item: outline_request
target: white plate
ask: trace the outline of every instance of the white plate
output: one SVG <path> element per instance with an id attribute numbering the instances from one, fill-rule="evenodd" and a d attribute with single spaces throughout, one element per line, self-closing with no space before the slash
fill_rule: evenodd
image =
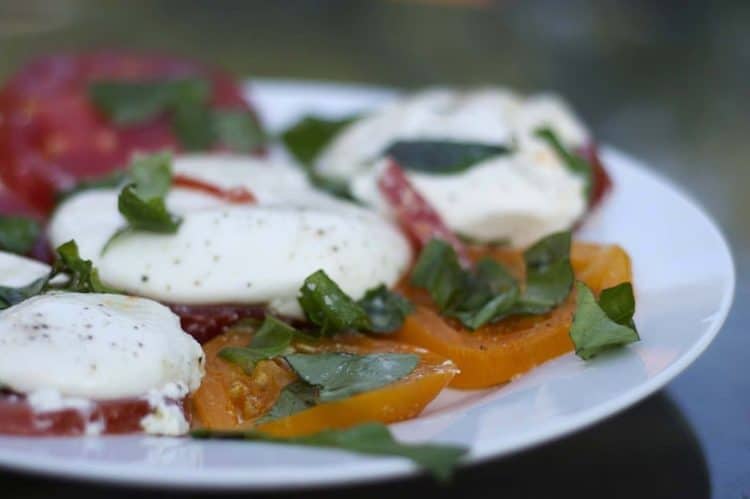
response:
<path id="1" fill-rule="evenodd" d="M 707 347 L 726 318 L 733 297 L 735 278 L 730 250 L 716 226 L 701 209 L 678 190 L 628 156 L 606 147 L 603 158 L 613 178 L 615 189 L 600 210 L 583 226 L 579 238 L 621 244 L 633 257 L 638 303 L 637 321 L 643 341 L 628 348 L 587 363 L 570 354 L 547 363 L 505 387 L 474 392 L 445 391 L 418 419 L 393 425 L 396 436 L 406 441 L 430 441 L 460 444 L 471 448 L 466 464 L 512 453 L 583 428 L 632 405 L 660 388 L 688 366 Z M 130 436 L 126 437 L 45 439 L 0 438 L 0 465 L 21 470 L 90 480 L 187 488 L 224 489 L 285 489 L 369 481 L 411 474 L 415 469 L 409 462 L 396 458 L 369 458 L 331 450 L 318 450 L 253 443 Z M 362 110 L 391 98 L 395 93 L 382 89 L 327 84 L 264 81 L 254 84 L 253 99 L 272 128 L 277 129 L 306 112 L 339 115 Z"/>

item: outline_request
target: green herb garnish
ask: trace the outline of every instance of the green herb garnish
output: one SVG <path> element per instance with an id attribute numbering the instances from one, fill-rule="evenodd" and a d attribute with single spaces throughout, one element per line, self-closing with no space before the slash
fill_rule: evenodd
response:
<path id="1" fill-rule="evenodd" d="M 304 169 L 311 184 L 317 188 L 337 197 L 348 200 L 353 201 L 354 199 L 345 181 L 324 176 L 315 170 L 314 163 L 318 156 L 337 134 L 350 124 L 358 119 L 358 117 L 347 117 L 340 119 L 327 119 L 311 116 L 307 116 L 283 132 L 280 138 L 287 150 L 291 153 Z"/>
<path id="2" fill-rule="evenodd" d="M 367 291 L 364 296 L 357 302 L 366 312 L 370 320 L 370 327 L 369 331 L 377 333 L 390 333 L 399 329 L 402 325 L 405 319 L 413 310 L 413 305 L 404 297 L 382 284 Z"/>
<path id="3" fill-rule="evenodd" d="M 548 143 L 571 172 L 580 176 L 584 181 L 586 200 L 591 200 L 593 181 L 593 166 L 583 157 L 565 148 L 561 141 L 552 129 L 548 127 L 542 127 L 535 130 L 535 135 Z"/>
<path id="4" fill-rule="evenodd" d="M 261 360 L 272 359 L 285 353 L 293 341 L 300 333 L 293 327 L 271 316 L 267 316 L 254 335 L 248 347 L 226 347 L 219 352 L 219 356 L 225 360 L 239 365 L 248 373 L 254 369 L 256 363 Z"/>
<path id="5" fill-rule="evenodd" d="M 569 294 L 573 281 L 573 273 L 569 258 L 570 246 L 570 232 L 564 232 L 549 235 L 524 252 L 527 280 L 523 293 L 519 284 L 503 266 L 488 258 L 481 260 L 472 271 L 461 267 L 454 249 L 442 240 L 434 239 L 424 248 L 417 261 L 411 275 L 412 285 L 426 289 L 443 315 L 458 319 L 463 325 L 472 330 L 512 315 L 537 314 L 545 313 L 561 303 Z"/>
<path id="6" fill-rule="evenodd" d="M 371 322 L 365 310 L 343 291 L 323 270 L 319 270 L 306 278 L 300 290 L 300 294 L 298 298 L 300 305 L 308 319 L 314 324 L 320 328 L 320 335 L 330 335 L 340 332 L 350 330 L 365 331 L 371 329 Z"/>
<path id="7" fill-rule="evenodd" d="M 457 446 L 428 444 L 404 444 L 395 440 L 387 426 L 380 423 L 366 423 L 343 430 L 325 430 L 311 435 L 299 437 L 274 437 L 258 431 L 234 432 L 226 432 L 206 430 L 196 430 L 191 433 L 191 437 L 204 439 L 209 438 L 240 439 L 280 444 L 299 445 L 316 447 L 333 448 L 356 453 L 371 455 L 404 457 L 427 470 L 440 480 L 447 480 L 451 475 L 459 460 L 468 450 Z"/>
<path id="8" fill-rule="evenodd" d="M 88 293 L 111 293 L 116 291 L 104 285 L 99 278 L 98 271 L 93 265 L 91 260 L 87 260 L 80 257 L 78 247 L 73 239 L 59 246 L 56 250 L 56 259 L 53 265 L 49 280 L 58 275 L 63 274 L 69 277 L 68 281 L 61 285 L 50 286 L 48 282 L 44 289 L 56 289 L 73 292 Z"/>
<path id="9" fill-rule="evenodd" d="M 33 219 L 19 216 L 0 216 L 0 249 L 10 252 L 23 255 L 29 253 L 34 246 L 41 232 L 41 228 L 39 223 Z"/>
<path id="10" fill-rule="evenodd" d="M 164 114 L 169 114 L 174 133 L 185 150 L 204 150 L 210 148 L 218 142 L 238 152 L 248 152 L 263 144 L 266 138 L 255 116 L 247 110 L 215 110 L 210 107 L 211 88 L 209 82 L 202 79 L 189 78 L 184 79 L 143 82 L 103 81 L 92 83 L 89 87 L 89 96 L 95 106 L 111 120 L 119 125 L 128 126 L 146 122 Z"/>
<path id="11" fill-rule="evenodd" d="M 570 336 L 574 343 L 577 355 L 586 361 L 604 351 L 638 341 L 640 338 L 633 320 L 635 309 L 635 300 L 631 283 L 623 283 L 601 292 L 598 303 L 593 293 L 583 282 L 576 282 L 577 305 L 572 326 L 570 330 Z"/>
<path id="12" fill-rule="evenodd" d="M 406 376 L 413 371 L 419 361 L 419 356 L 414 354 L 382 353 L 365 355 L 337 352 L 328 352 L 316 354 L 294 354 L 285 356 L 286 360 L 301 379 L 319 390 L 319 401 L 325 402 L 343 399 L 367 391 L 373 390 L 392 383 Z"/>
<path id="13" fill-rule="evenodd" d="M 475 165 L 493 157 L 512 153 L 512 149 L 504 145 L 492 145 L 477 143 L 431 140 L 399 140 L 390 145 L 381 155 L 393 158 L 403 169 L 407 170 L 431 174 L 453 174 L 460 173 Z"/>
<path id="14" fill-rule="evenodd" d="M 44 276 L 33 281 L 27 285 L 18 287 L 12 287 L 0 286 L 0 310 L 2 310 L 19 303 L 27 299 L 42 293 L 49 280 L 49 276 Z"/>

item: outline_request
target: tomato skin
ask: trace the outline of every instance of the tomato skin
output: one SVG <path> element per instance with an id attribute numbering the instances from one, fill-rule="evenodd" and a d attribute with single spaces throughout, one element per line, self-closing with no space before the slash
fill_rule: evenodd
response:
<path id="1" fill-rule="evenodd" d="M 182 329 L 201 344 L 205 343 L 222 333 L 230 326 L 242 319 L 248 318 L 263 319 L 266 314 L 266 307 L 259 305 L 201 305 L 167 304 L 172 311 L 180 317 Z"/>
<path id="2" fill-rule="evenodd" d="M 186 175 L 178 174 L 174 174 L 172 180 L 173 186 L 202 192 L 232 204 L 255 204 L 257 200 L 253 194 L 248 190 L 242 187 L 237 187 L 229 189 L 224 189 L 216 185 Z"/>
<path id="3" fill-rule="evenodd" d="M 110 51 L 70 55 L 52 55 L 32 61 L 7 82 L 0 92 L 0 174 L 4 182 L 42 212 L 47 213 L 53 208 L 55 192 L 71 188 L 81 179 L 101 176 L 127 164 L 133 151 L 145 152 L 165 149 L 181 151 L 166 116 L 160 116 L 146 123 L 125 127 L 115 126 L 97 111 L 88 99 L 87 88 L 91 82 L 99 80 L 121 80 L 138 81 L 199 76 L 212 82 L 211 106 L 215 108 L 250 110 L 241 89 L 228 75 L 214 68 L 194 62 L 164 56 L 131 54 Z"/>
<path id="4" fill-rule="evenodd" d="M 578 153 L 582 155 L 593 167 L 593 183 L 590 204 L 589 208 L 592 209 L 600 204 L 605 196 L 612 188 L 612 181 L 603 164 L 600 157 L 597 143 L 591 142 L 578 149 Z"/>
<path id="5" fill-rule="evenodd" d="M 23 397 L 9 393 L 3 393 L 0 397 L 0 434 L 23 436 L 76 436 L 85 434 L 87 424 L 102 424 L 102 434 L 121 434 L 142 432 L 140 422 L 150 411 L 148 401 L 139 399 L 129 399 L 95 402 L 91 410 L 84 412 L 73 409 L 40 413 L 34 412 L 29 404 Z"/>
<path id="6" fill-rule="evenodd" d="M 389 164 L 378 181 L 378 187 L 396 213 L 397 219 L 404 230 L 412 239 L 420 249 L 429 243 L 431 239 L 436 238 L 442 239 L 448 243 L 454 248 L 462 263 L 467 266 L 471 265 L 467 249 L 461 241 L 446 225 L 439 214 L 417 190 L 410 181 L 401 167 L 394 160 L 389 160 Z"/>

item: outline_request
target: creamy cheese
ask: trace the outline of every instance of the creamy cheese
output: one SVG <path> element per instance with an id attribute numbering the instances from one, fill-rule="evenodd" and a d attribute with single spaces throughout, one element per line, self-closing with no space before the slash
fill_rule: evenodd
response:
<path id="1" fill-rule="evenodd" d="M 407 268 L 411 257 L 409 245 L 396 226 L 370 211 L 329 197 L 311 188 L 294 167 L 224 156 L 199 156 L 176 158 L 174 170 L 227 187 L 243 186 L 251 190 L 259 201 L 253 205 L 233 205 L 196 191 L 173 188 L 167 198 L 168 209 L 184 218 L 177 234 L 134 233 L 121 237 L 102 255 L 102 249 L 109 237 L 125 223 L 117 209 L 118 190 L 94 190 L 81 193 L 59 207 L 50 224 L 49 235 L 54 246 L 75 238 L 82 257 L 93 260 L 105 284 L 131 293 L 167 302 L 190 304 L 235 303 L 268 303 L 280 313 L 299 316 L 301 312 L 296 298 L 303 279 L 322 268 L 349 294 L 358 299 L 367 289 L 382 283 L 393 285 Z"/>
<path id="2" fill-rule="evenodd" d="M 20 287 L 29 284 L 35 280 L 45 276 L 50 273 L 50 267 L 46 264 L 10 253 L 4 252 L 0 252 L 0 285 L 10 287 Z"/>
<path id="3" fill-rule="evenodd" d="M 523 98 L 504 90 L 485 89 L 471 92 L 444 90 L 429 90 L 390 104 L 347 127 L 319 156 L 316 167 L 322 174 L 349 181 L 354 195 L 361 200 L 388 213 L 388 205 L 377 188 L 377 181 L 384 165 L 380 154 L 396 140 L 442 140 L 514 145 L 517 151 L 514 155 L 490 158 L 458 174 L 442 175 L 408 172 L 409 179 L 442 216 L 450 228 L 461 234 L 480 241 L 508 239 L 515 245 L 524 246 L 549 233 L 568 228 L 585 212 L 584 181 L 568 170 L 551 148 L 533 133 L 539 126 L 550 126 L 568 148 L 579 146 L 588 141 L 588 132 L 563 102 L 554 96 L 544 95 Z"/>
<path id="4" fill-rule="evenodd" d="M 26 400 L 37 413 L 74 409 L 86 415 L 93 409 L 92 401 L 119 399 L 147 398 L 153 411 L 142 420 L 141 425 L 149 433 L 176 435 L 188 431 L 188 424 L 183 413 L 175 403 L 199 387 L 203 373 L 203 351 L 196 341 L 181 330 L 178 317 L 167 308 L 150 300 L 119 295 L 54 292 L 34 297 L 0 312 L 0 379 L 3 385 L 18 393 L 26 394 Z M 98 434 L 104 429 L 102 421 L 90 421 L 86 428 L 86 434 Z"/>

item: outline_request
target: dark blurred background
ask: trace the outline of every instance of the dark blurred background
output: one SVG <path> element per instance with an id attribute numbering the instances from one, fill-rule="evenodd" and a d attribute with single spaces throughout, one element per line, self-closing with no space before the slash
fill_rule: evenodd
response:
<path id="1" fill-rule="evenodd" d="M 194 1 L 0 0 L 0 81 L 33 56 L 54 51 L 120 47 L 172 52 L 215 62 L 244 77 L 284 77 L 364 82 L 411 88 L 438 83 L 508 85 L 524 91 L 554 89 L 569 99 L 602 141 L 634 154 L 685 188 L 716 218 L 733 244 L 740 280 L 734 310 L 724 331 L 705 355 L 656 398 L 606 424 L 560 443 L 458 478 L 460 483 L 488 480 L 501 468 L 527 478 L 509 488 L 518 492 L 539 484 L 531 468 L 571 459 L 611 483 L 614 478 L 595 467 L 622 467 L 623 494 L 666 497 L 750 497 L 750 379 L 746 366 L 750 356 L 750 313 L 746 309 L 750 284 L 743 276 L 750 259 L 750 225 L 747 221 L 750 183 L 750 1 L 571 0 L 507 1 L 460 0 L 383 1 Z M 31 498 L 62 490 L 52 483 L 0 474 L 0 484 Z M 628 473 L 628 460 L 664 479 L 664 488 L 648 488 L 655 477 Z M 482 490 L 501 497 L 508 486 L 496 483 Z M 607 445 L 610 463 L 598 453 Z M 603 489 L 603 496 L 622 496 Z M 379 495 L 394 493 L 380 488 Z"/>

